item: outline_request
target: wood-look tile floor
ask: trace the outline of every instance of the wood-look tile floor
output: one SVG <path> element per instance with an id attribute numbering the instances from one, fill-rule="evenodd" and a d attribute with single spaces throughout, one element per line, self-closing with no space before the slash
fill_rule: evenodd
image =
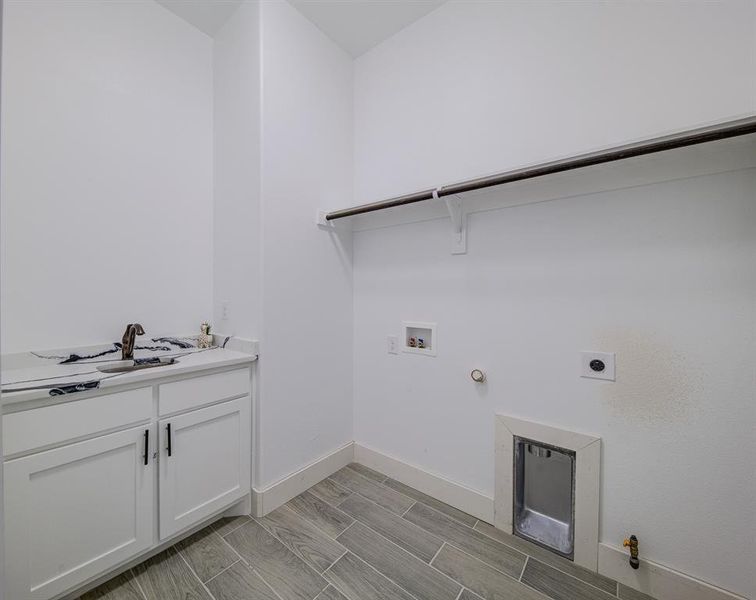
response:
<path id="1" fill-rule="evenodd" d="M 360 464 L 351 464 L 263 518 L 237 517 L 222 519 L 85 595 L 80 600 L 357 600 L 617 600 L 654 600 L 505 532 Z"/>

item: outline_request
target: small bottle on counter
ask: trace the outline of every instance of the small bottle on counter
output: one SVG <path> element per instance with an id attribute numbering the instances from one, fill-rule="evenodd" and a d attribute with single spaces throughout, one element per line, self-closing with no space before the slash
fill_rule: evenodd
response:
<path id="1" fill-rule="evenodd" d="M 200 326 L 201 332 L 198 338 L 198 348 L 209 348 L 213 345 L 213 341 L 212 336 L 210 333 L 210 324 L 204 321 Z"/>

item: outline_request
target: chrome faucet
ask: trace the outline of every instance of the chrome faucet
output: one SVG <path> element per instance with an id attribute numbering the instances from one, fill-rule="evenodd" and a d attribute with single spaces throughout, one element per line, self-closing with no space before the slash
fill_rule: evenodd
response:
<path id="1" fill-rule="evenodd" d="M 141 324 L 136 323 L 134 324 L 128 324 L 122 339 L 122 360 L 132 360 L 134 351 L 135 341 L 135 335 L 143 335 L 145 332 Z"/>

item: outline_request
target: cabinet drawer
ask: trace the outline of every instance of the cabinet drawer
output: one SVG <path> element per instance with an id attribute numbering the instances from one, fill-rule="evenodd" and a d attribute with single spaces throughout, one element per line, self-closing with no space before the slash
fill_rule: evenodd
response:
<path id="1" fill-rule="evenodd" d="M 152 412 L 152 387 L 148 387 L 95 397 L 4 415 L 2 419 L 3 437 L 3 451 L 6 456 L 68 441 L 74 439 L 150 419 Z"/>
<path id="2" fill-rule="evenodd" d="M 247 394 L 250 392 L 250 372 L 248 368 L 244 368 L 231 371 L 197 377 L 159 385 L 159 415 L 162 416 Z"/>

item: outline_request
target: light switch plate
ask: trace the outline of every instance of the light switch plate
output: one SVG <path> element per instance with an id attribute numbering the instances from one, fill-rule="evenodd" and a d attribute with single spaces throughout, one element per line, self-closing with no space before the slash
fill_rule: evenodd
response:
<path id="1" fill-rule="evenodd" d="M 387 350 L 389 354 L 398 354 L 399 350 L 399 344 L 397 336 L 388 336 L 387 341 Z"/>
<path id="2" fill-rule="evenodd" d="M 605 380 L 611 381 L 615 381 L 615 353 L 610 353 L 589 351 L 581 352 L 581 377 Z"/>

